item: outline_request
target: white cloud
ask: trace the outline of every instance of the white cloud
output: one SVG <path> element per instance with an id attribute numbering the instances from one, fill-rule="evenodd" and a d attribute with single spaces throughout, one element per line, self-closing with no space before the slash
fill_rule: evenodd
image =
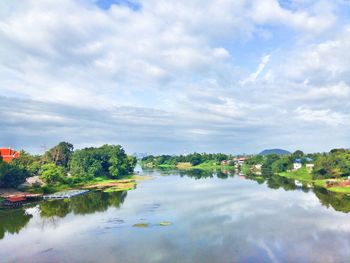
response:
<path id="1" fill-rule="evenodd" d="M 244 85 L 249 82 L 256 82 L 258 78 L 261 74 L 263 70 L 264 70 L 270 59 L 270 55 L 265 55 L 263 56 L 262 57 L 260 63 L 258 66 L 257 70 L 254 73 L 250 74 L 248 78 L 240 82 L 243 86 Z"/>
<path id="2" fill-rule="evenodd" d="M 284 24 L 292 27 L 298 29 L 304 30 L 315 33 L 315 32 L 319 33 L 324 31 L 330 29 L 335 22 L 335 18 L 332 14 L 327 12 L 326 14 L 315 16 L 310 15 L 307 11 L 292 11 L 281 7 L 279 1 L 275 0 L 255 0 L 253 6 L 252 16 L 255 22 L 263 24 L 267 23 L 280 24 Z"/>
<path id="3" fill-rule="evenodd" d="M 320 123 L 323 124 L 323 123 L 329 125 L 339 125 L 344 123 L 346 119 L 348 119 L 344 114 L 337 112 L 335 112 L 329 109 L 318 109 L 318 110 L 305 107 L 300 106 L 302 107 L 298 107 L 295 111 L 296 115 L 295 117 L 300 120 L 307 122 L 310 122 L 318 124 Z"/>
<path id="4" fill-rule="evenodd" d="M 290 144 L 281 140 L 277 143 L 274 135 L 280 133 L 279 126 L 294 120 L 296 130 L 304 114 L 317 120 L 327 115 L 335 117 L 336 121 L 321 121 L 325 125 L 342 125 L 344 116 L 336 113 L 349 111 L 348 106 L 341 110 L 334 100 L 349 97 L 349 29 L 344 29 L 342 33 L 329 33 L 332 28 L 340 29 L 333 6 L 326 1 L 311 1 L 306 5 L 296 1 L 289 7 L 281 6 L 277 0 L 165 1 L 148 0 L 139 1 L 141 8 L 137 12 L 124 5 L 113 4 L 108 10 L 101 9 L 91 0 L 36 1 L 7 0 L 0 3 L 0 90 L 2 95 L 0 99 L 13 101 L 13 110 L 11 114 L 11 128 L 0 134 L 0 145 L 10 140 L 20 147 L 30 141 L 38 143 L 43 137 L 50 141 L 67 138 L 80 145 L 106 138 L 106 142 L 128 144 L 134 150 L 144 142 L 139 151 L 160 151 L 164 145 L 172 145 L 174 151 L 183 147 L 179 144 L 219 151 L 229 142 L 239 145 L 237 151 L 254 151 L 254 144 L 263 144 L 261 137 L 270 138 L 272 143 Z M 278 42 L 285 37 L 292 43 L 290 47 Z M 276 37 L 280 32 L 274 27 L 282 27 L 286 35 Z M 49 125 L 36 136 L 37 127 Z M 315 111 L 311 100 L 318 100 L 319 105 Z M 20 139 L 23 131 L 32 139 Z M 302 115 L 298 120 L 292 118 L 293 113 Z M 81 138 L 71 133 L 83 133 Z M 260 60 L 258 67 L 251 62 Z M 25 122 L 27 115 L 32 124 Z M 160 142 L 156 144 L 155 134 Z"/>

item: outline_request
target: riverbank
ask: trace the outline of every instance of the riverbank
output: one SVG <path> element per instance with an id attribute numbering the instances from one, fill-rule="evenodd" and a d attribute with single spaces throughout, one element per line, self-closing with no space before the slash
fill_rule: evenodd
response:
<path id="1" fill-rule="evenodd" d="M 196 165 L 192 165 L 191 163 L 187 162 L 179 162 L 179 163 L 171 165 L 165 164 L 158 165 L 150 167 L 151 166 L 144 165 L 144 167 L 149 168 L 171 169 L 186 170 L 196 169 L 205 170 L 211 170 L 218 169 L 233 170 L 235 166 L 216 164 L 218 163 L 212 162 L 206 162 Z"/>
<path id="2" fill-rule="evenodd" d="M 144 180 L 153 179 L 149 176 L 131 175 L 122 179 L 111 179 L 103 177 L 97 177 L 92 180 L 86 182 L 73 184 L 60 184 L 37 186 L 33 186 L 22 190 L 18 190 L 13 188 L 2 188 L 0 192 L 0 197 L 4 197 L 14 195 L 22 195 L 26 193 L 39 194 L 49 194 L 53 193 L 67 190 L 82 189 L 93 189 L 107 191 L 125 191 L 130 190 L 135 188 L 137 184 L 137 181 Z"/>
<path id="3" fill-rule="evenodd" d="M 297 180 L 301 182 L 302 182 L 325 188 L 329 191 L 339 193 L 343 193 L 350 194 L 350 185 L 345 185 L 347 184 L 345 183 L 349 181 L 345 179 L 313 179 L 311 173 L 304 167 L 300 169 L 295 171 L 294 171 L 278 173 L 277 175 L 287 178 Z"/>

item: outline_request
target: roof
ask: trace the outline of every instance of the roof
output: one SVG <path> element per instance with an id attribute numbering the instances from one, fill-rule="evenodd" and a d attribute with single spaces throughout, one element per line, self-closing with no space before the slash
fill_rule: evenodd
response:
<path id="1" fill-rule="evenodd" d="M 295 158 L 294 163 L 301 163 L 301 159 L 296 159 Z"/>
<path id="2" fill-rule="evenodd" d="M 16 151 L 10 148 L 0 148 L 0 156 L 5 162 L 9 162 L 13 160 L 14 158 L 18 158 L 20 156 L 20 152 L 18 151 Z"/>

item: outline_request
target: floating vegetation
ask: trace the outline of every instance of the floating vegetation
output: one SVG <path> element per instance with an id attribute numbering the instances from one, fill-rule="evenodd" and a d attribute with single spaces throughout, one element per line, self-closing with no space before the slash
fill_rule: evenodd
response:
<path id="1" fill-rule="evenodd" d="M 163 221 L 158 224 L 161 226 L 168 226 L 172 224 L 172 223 L 167 221 Z"/>
<path id="2" fill-rule="evenodd" d="M 129 184 L 125 184 L 121 186 L 117 186 L 108 188 L 103 190 L 103 192 L 108 193 L 122 191 L 126 191 L 131 190 L 135 188 L 135 184 L 131 184 L 133 183 Z"/>
<path id="3" fill-rule="evenodd" d="M 133 178 L 132 179 L 140 181 L 145 180 L 150 180 L 155 178 L 153 176 L 145 175 L 135 175 L 131 177 Z"/>
<path id="4" fill-rule="evenodd" d="M 147 223 L 136 223 L 138 224 L 134 224 L 133 227 L 137 227 L 144 228 L 148 227 L 150 225 Z"/>
<path id="5" fill-rule="evenodd" d="M 125 191 L 130 190 L 135 188 L 136 184 L 135 180 L 131 179 L 125 179 L 123 180 L 119 180 L 104 182 L 94 184 L 86 186 L 84 187 L 87 189 L 91 189 L 100 190 L 104 192 L 112 192 Z"/>

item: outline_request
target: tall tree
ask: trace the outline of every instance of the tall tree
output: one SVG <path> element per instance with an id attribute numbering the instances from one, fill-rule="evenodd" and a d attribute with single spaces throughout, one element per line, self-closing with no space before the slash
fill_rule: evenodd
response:
<path id="1" fill-rule="evenodd" d="M 59 166 L 63 166 L 63 167 L 67 168 L 70 159 L 74 148 L 72 144 L 67 142 L 60 142 L 58 145 L 52 148 L 45 153 L 43 157 L 44 162 L 52 162 Z"/>

